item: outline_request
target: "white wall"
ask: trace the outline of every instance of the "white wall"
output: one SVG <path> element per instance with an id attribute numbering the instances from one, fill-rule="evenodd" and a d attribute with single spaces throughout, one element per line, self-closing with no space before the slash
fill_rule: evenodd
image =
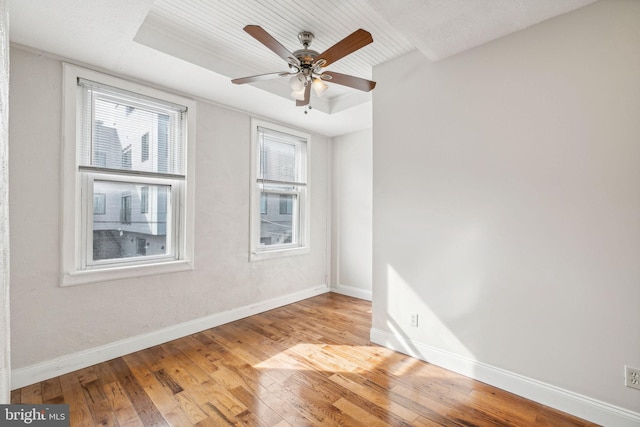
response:
<path id="1" fill-rule="evenodd" d="M 9 176 L 8 165 L 9 142 L 8 121 L 9 79 L 9 23 L 8 6 L 4 0 L 0 0 L 0 404 L 10 403 L 10 320 L 9 315 L 10 311 L 9 286 L 10 281 L 9 248 L 9 237 L 8 180 Z"/>
<path id="2" fill-rule="evenodd" d="M 378 85 L 374 93 L 373 162 L 373 335 L 390 337 L 407 351 L 428 349 L 473 368 L 498 368 L 638 413 L 640 409 L 640 391 L 624 387 L 623 365 L 640 366 L 640 56 L 640 1 L 605 0 L 434 64 L 415 52 L 377 67 L 373 72 Z M 419 327 L 409 327 L 410 312 L 419 313 Z"/>
<path id="3" fill-rule="evenodd" d="M 221 313 L 289 295 L 299 295 L 327 284 L 327 223 L 329 138 L 316 134 L 312 134 L 310 167 L 311 221 L 311 254 L 249 263 L 250 116 L 201 101 L 197 105 L 195 248 L 195 271 L 60 288 L 61 142 L 62 66 L 59 60 L 13 48 L 11 65 L 10 177 L 12 268 L 12 340 L 13 367 L 18 370 L 141 335 L 153 333 L 180 323 Z"/>
<path id="4" fill-rule="evenodd" d="M 372 130 L 368 129 L 333 138 L 332 151 L 333 156 L 332 171 L 333 180 L 332 241 L 333 291 L 364 299 L 371 300 L 372 278 Z"/>

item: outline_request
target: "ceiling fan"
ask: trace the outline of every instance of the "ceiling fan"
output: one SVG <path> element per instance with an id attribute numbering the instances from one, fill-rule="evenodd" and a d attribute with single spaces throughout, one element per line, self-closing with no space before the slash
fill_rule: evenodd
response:
<path id="1" fill-rule="evenodd" d="M 243 30 L 286 61 L 289 67 L 289 71 L 270 73 L 234 79 L 231 82 L 237 85 L 287 76 L 290 76 L 289 83 L 292 90 L 291 96 L 295 98 L 297 106 L 305 106 L 309 105 L 311 86 L 319 97 L 328 87 L 324 82 L 330 82 L 364 91 L 370 91 L 375 87 L 376 82 L 353 76 L 330 71 L 323 71 L 324 68 L 374 41 L 371 34 L 360 28 L 320 54 L 308 48 L 315 37 L 310 31 L 303 31 L 298 34 L 298 38 L 303 48 L 292 53 L 261 27 L 256 25 L 246 25 Z"/>

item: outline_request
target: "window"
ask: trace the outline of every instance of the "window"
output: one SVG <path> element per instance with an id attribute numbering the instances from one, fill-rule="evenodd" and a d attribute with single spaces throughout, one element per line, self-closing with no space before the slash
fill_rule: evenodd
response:
<path id="1" fill-rule="evenodd" d="M 130 144 L 129 146 L 124 149 L 122 153 L 122 169 L 127 169 L 131 170 L 132 168 L 132 148 Z"/>
<path id="2" fill-rule="evenodd" d="M 149 187 L 147 186 L 143 186 L 145 187 L 141 187 L 140 198 L 140 213 L 148 213 L 149 205 Z"/>
<path id="3" fill-rule="evenodd" d="M 149 133 L 147 132 L 142 136 L 141 143 L 141 161 L 144 162 L 148 160 L 149 160 Z"/>
<path id="4" fill-rule="evenodd" d="M 279 198 L 279 211 L 280 215 L 292 215 L 293 209 L 293 196 L 289 195 L 280 195 Z"/>
<path id="5" fill-rule="evenodd" d="M 268 211 L 267 204 L 267 198 L 266 194 L 261 194 L 260 199 L 260 214 L 263 215 L 267 214 L 267 209 Z"/>
<path id="6" fill-rule="evenodd" d="M 256 260 L 294 254 L 308 253 L 309 249 L 308 193 L 307 160 L 309 149 L 309 135 L 253 119 L 252 124 L 252 181 L 254 185 L 254 194 L 251 211 L 251 247 L 250 260 Z"/>
<path id="7" fill-rule="evenodd" d="M 136 253 L 140 255 L 146 255 L 147 243 L 145 238 L 136 237 Z"/>
<path id="8" fill-rule="evenodd" d="M 93 211 L 94 215 L 102 215 L 106 214 L 106 194 L 94 193 Z"/>
<path id="9" fill-rule="evenodd" d="M 128 225 L 131 224 L 131 194 L 123 194 L 121 198 L 120 219 L 120 223 Z M 96 244 L 94 240 L 94 247 Z"/>
<path id="10" fill-rule="evenodd" d="M 186 185 L 194 174 L 194 160 L 187 157 L 187 147 L 192 151 L 195 108 L 193 101 L 155 90 L 131 84 L 120 79 L 65 64 L 65 163 L 64 181 L 65 189 L 63 231 L 63 286 L 192 269 L 193 251 L 193 187 Z"/>

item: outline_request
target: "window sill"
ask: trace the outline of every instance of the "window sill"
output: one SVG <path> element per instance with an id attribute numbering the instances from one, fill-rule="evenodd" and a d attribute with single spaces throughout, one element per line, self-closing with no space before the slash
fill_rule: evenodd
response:
<path id="1" fill-rule="evenodd" d="M 310 247 L 296 247 L 294 248 L 278 249 L 264 250 L 250 253 L 250 261 L 258 261 L 262 260 L 280 258 L 290 256 L 301 255 L 310 253 Z"/>
<path id="2" fill-rule="evenodd" d="M 188 260 L 181 260 L 154 264 L 114 267 L 98 269 L 75 271 L 63 274 L 61 286 L 63 287 L 79 285 L 91 283 L 102 282 L 162 274 L 193 270 L 193 263 Z"/>

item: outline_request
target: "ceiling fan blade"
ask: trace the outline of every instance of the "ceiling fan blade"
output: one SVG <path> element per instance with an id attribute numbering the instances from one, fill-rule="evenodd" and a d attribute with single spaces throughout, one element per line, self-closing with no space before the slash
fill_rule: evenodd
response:
<path id="1" fill-rule="evenodd" d="M 311 84 L 307 84 L 307 86 L 305 88 L 304 96 L 304 100 L 301 101 L 299 100 L 296 101 L 296 106 L 304 106 L 308 105 L 310 100 L 310 96 Z"/>
<path id="2" fill-rule="evenodd" d="M 354 32 L 317 56 L 316 62 L 321 59 L 325 60 L 323 67 L 335 62 L 353 52 L 373 42 L 373 39 L 370 33 L 362 29 L 359 29 Z"/>
<path id="3" fill-rule="evenodd" d="M 242 84 L 249 83 L 271 79 L 284 76 L 287 76 L 291 73 L 287 72 L 278 72 L 274 73 L 270 73 L 234 79 L 230 81 L 235 84 Z"/>
<path id="4" fill-rule="evenodd" d="M 330 71 L 325 71 L 321 76 L 322 80 L 329 82 L 334 83 L 353 88 L 363 91 L 368 92 L 375 88 L 376 82 L 353 76 Z"/>
<path id="5" fill-rule="evenodd" d="M 279 42 L 261 27 L 256 25 L 248 25 L 244 27 L 244 31 L 251 35 L 258 41 L 289 63 L 300 65 L 298 59 L 287 49 Z"/>

